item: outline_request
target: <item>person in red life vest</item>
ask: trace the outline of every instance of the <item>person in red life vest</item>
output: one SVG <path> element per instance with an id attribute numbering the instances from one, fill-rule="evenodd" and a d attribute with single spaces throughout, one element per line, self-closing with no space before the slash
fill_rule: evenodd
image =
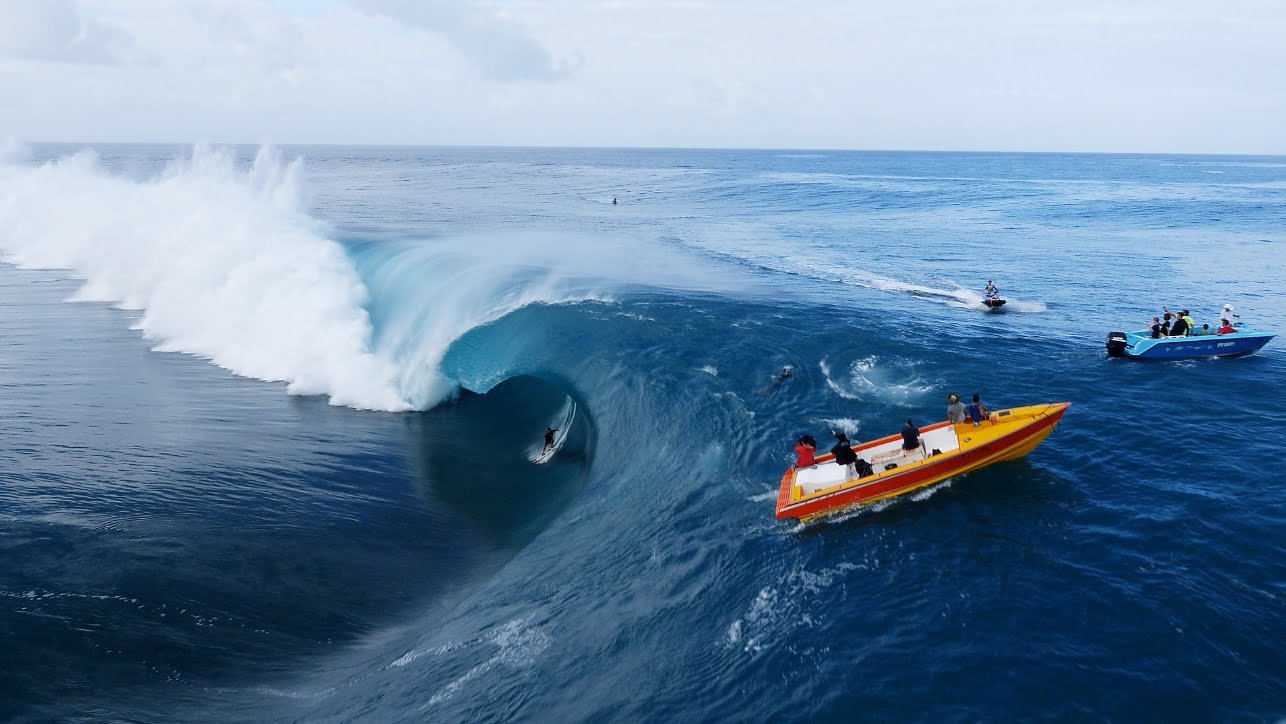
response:
<path id="1" fill-rule="evenodd" d="M 1221 320 L 1222 326 L 1217 332 L 1218 335 L 1231 334 L 1237 332 L 1236 328 L 1234 328 L 1228 319 Z"/>
<path id="2" fill-rule="evenodd" d="M 815 461 L 814 456 L 816 449 L 816 442 L 811 436 L 807 435 L 800 437 L 795 449 L 797 460 L 795 466 L 797 468 L 802 468 L 815 466 Z"/>

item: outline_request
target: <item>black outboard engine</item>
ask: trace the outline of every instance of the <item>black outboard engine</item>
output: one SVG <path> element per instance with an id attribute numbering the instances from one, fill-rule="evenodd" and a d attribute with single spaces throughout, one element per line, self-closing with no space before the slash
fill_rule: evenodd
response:
<path id="1" fill-rule="evenodd" d="M 1124 332 L 1114 331 L 1108 334 L 1106 344 L 1106 348 L 1109 356 L 1116 357 L 1126 357 L 1127 336 Z"/>

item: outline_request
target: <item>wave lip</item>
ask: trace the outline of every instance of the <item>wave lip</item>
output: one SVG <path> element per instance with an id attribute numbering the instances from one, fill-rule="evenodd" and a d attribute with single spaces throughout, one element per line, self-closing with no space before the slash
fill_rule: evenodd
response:
<path id="1" fill-rule="evenodd" d="M 136 327 L 161 350 L 196 354 L 238 374 L 270 381 L 285 381 L 290 394 L 327 394 L 332 404 L 393 411 L 411 407 L 394 385 L 394 366 L 371 351 L 372 325 L 364 307 L 368 292 L 341 245 L 325 237 L 325 227 L 301 210 L 300 160 L 285 162 L 273 148 L 262 148 L 248 169 L 240 170 L 233 152 L 197 145 L 189 158 L 176 160 L 155 178 L 138 180 L 106 172 L 92 150 L 37 166 L 0 165 L 0 248 L 20 267 L 70 270 L 87 281 L 71 300 L 112 302 L 144 312 Z"/>

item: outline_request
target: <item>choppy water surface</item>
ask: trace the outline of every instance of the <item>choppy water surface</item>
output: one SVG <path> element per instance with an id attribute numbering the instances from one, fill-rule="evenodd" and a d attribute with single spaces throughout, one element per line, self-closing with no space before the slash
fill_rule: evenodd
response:
<path id="1" fill-rule="evenodd" d="M 0 354 L 0 623 L 7 659 L 0 676 L 0 716 L 39 719 L 721 720 L 730 719 L 1275 719 L 1285 714 L 1286 506 L 1280 450 L 1286 353 L 1279 339 L 1249 358 L 1147 364 L 1104 358 L 1106 331 L 1137 327 L 1167 304 L 1209 322 L 1226 301 L 1254 325 L 1277 330 L 1286 316 L 1286 158 L 1232 157 L 305 147 L 274 150 L 39 145 L 0 164 Z M 1030 457 L 953 480 L 909 498 L 808 527 L 773 520 L 774 492 L 796 435 L 842 429 L 863 440 L 941 417 L 952 390 L 1001 406 L 1072 400 L 1065 423 Z M 547 465 L 530 463 L 545 427 L 569 420 L 565 446 Z M 992 278 L 1011 301 L 1006 315 L 982 312 L 979 291 Z M 784 365 L 796 374 L 779 388 L 769 383 Z"/>

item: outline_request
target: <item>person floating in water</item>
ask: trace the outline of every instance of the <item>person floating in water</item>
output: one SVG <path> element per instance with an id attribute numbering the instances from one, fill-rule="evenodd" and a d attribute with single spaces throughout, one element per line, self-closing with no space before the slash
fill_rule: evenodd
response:
<path id="1" fill-rule="evenodd" d="M 614 197 L 612 203 L 613 205 L 617 205 L 617 199 L 618 198 Z"/>
<path id="2" fill-rule="evenodd" d="M 552 426 L 547 426 L 547 429 L 544 434 L 544 445 L 542 452 L 553 448 L 555 443 L 555 434 L 558 430 L 558 428 L 552 428 Z"/>
<path id="3" fill-rule="evenodd" d="M 988 280 L 987 284 L 984 291 L 986 299 L 995 299 L 999 297 L 999 290 L 994 284 L 992 280 Z"/>
<path id="4" fill-rule="evenodd" d="M 788 366 L 783 368 L 782 372 L 777 375 L 774 380 L 774 386 L 778 386 L 791 378 L 793 374 L 790 367 Z"/>

